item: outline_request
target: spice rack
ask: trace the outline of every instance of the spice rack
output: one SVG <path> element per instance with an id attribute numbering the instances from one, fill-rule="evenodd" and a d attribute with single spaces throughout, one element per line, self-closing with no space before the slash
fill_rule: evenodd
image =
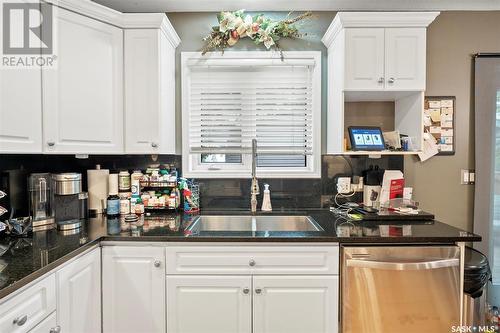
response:
<path id="1" fill-rule="evenodd" d="M 178 185 L 177 181 L 169 181 L 147 180 L 142 180 L 138 183 L 140 184 L 141 192 L 149 190 L 153 190 L 176 189 Z M 173 212 L 177 210 L 178 208 L 182 206 L 182 196 L 180 196 L 179 202 L 175 207 L 171 207 L 166 201 L 165 206 L 154 206 L 144 205 L 144 210 L 151 212 L 161 212 L 168 211 Z"/>

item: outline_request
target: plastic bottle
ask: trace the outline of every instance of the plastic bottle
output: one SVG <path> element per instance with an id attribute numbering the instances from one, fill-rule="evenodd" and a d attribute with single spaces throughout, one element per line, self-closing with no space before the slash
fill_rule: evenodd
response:
<path id="1" fill-rule="evenodd" d="M 269 212 L 272 211 L 272 208 L 270 196 L 269 184 L 264 184 L 264 194 L 263 199 L 262 206 L 261 210 Z"/>
<path id="2" fill-rule="evenodd" d="M 106 212 L 107 216 L 118 216 L 120 213 L 120 198 L 118 195 L 118 174 L 110 174 L 108 177 L 108 189 L 109 187 L 107 202 L 107 208 Z"/>

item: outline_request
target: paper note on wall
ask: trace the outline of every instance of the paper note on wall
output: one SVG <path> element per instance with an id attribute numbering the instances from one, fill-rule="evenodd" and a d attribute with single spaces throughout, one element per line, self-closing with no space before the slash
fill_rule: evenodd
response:
<path id="1" fill-rule="evenodd" d="M 432 135 L 428 133 L 424 133 L 424 139 L 422 152 L 417 154 L 422 162 L 425 161 L 435 155 L 438 154 L 439 150 L 438 151 L 438 146 L 435 139 Z"/>
<path id="2" fill-rule="evenodd" d="M 429 110 L 430 116 L 433 122 L 437 122 L 441 121 L 441 109 L 431 109 Z"/>
<path id="3" fill-rule="evenodd" d="M 441 100 L 441 107 L 444 108 L 453 108 L 453 101 L 452 99 L 448 99 L 446 100 Z"/>

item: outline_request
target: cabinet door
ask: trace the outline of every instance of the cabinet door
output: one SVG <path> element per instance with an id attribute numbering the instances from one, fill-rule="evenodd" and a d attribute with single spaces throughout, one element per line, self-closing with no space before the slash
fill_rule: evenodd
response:
<path id="1" fill-rule="evenodd" d="M 43 111 L 44 151 L 51 153 L 120 153 L 124 151 L 123 144 L 123 29 L 59 8 L 54 12 L 58 27 L 55 39 L 57 60 L 56 69 L 45 69 L 42 73 L 43 81 Z"/>
<path id="2" fill-rule="evenodd" d="M 212 276 L 201 275 L 197 276 L 167 276 L 167 333 L 248 333 L 252 332 L 251 321 L 252 312 L 251 303 L 251 276 Z"/>
<path id="3" fill-rule="evenodd" d="M 345 90 L 382 90 L 384 87 L 384 28 L 348 28 L 345 32 L 345 45 L 346 49 L 345 56 Z"/>
<path id="4" fill-rule="evenodd" d="M 338 276 L 253 276 L 253 291 L 254 331 L 260 333 L 336 333 L 338 329 Z"/>
<path id="5" fill-rule="evenodd" d="M 387 28 L 385 31 L 385 66 L 386 90 L 425 90 L 426 68 L 426 28 Z"/>
<path id="6" fill-rule="evenodd" d="M 103 332 L 129 333 L 144 332 L 151 333 L 160 332 L 165 333 L 165 282 L 164 249 L 160 247 L 135 247 L 108 246 L 102 248 L 103 272 L 102 278 L 103 290 Z"/>
<path id="7" fill-rule="evenodd" d="M 101 332 L 101 264 L 100 247 L 91 252 L 75 260 L 58 271 L 56 275 L 58 290 L 58 322 L 62 332 L 80 333 L 93 332 Z"/>
<path id="8" fill-rule="evenodd" d="M 160 82 L 159 29 L 133 29 L 124 31 L 125 63 L 125 143 L 126 153 L 159 153 L 160 102 Z"/>
<path id="9" fill-rule="evenodd" d="M 74 332 L 72 331 L 61 331 L 61 327 L 57 325 L 56 314 L 56 312 L 54 312 L 51 314 L 40 323 L 31 330 L 30 329 L 29 333 L 50 333 L 69 332 Z M 100 332 L 98 331 L 88 331 L 91 332 Z"/>
<path id="10" fill-rule="evenodd" d="M 0 70 L 0 153 L 42 153 L 42 128 L 41 79 L 41 69 L 10 69 Z"/>

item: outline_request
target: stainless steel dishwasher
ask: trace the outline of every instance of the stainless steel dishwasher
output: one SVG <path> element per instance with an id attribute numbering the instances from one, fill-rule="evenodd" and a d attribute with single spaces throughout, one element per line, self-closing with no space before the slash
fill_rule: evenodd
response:
<path id="1" fill-rule="evenodd" d="M 460 325 L 460 249 L 456 246 L 434 246 L 430 247 L 408 246 L 390 246 L 356 247 L 343 247 L 342 265 L 341 324 L 343 333 L 369 332 L 374 333 L 436 333 L 451 332 L 451 327 Z"/>

